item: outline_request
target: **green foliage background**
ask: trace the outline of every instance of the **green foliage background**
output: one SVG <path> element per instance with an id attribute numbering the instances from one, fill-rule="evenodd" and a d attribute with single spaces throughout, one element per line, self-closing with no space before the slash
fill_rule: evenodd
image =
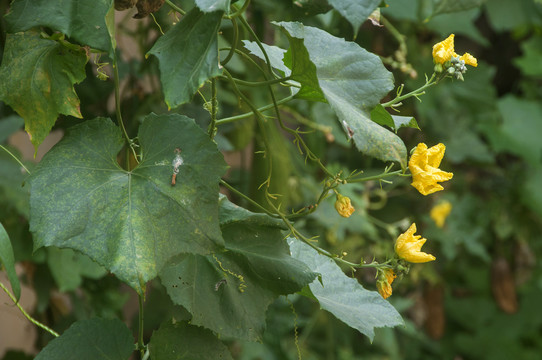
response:
<path id="1" fill-rule="evenodd" d="M 312 61 L 321 75 L 335 70 L 320 60 L 325 54 L 347 56 L 343 47 L 333 52 L 320 46 L 321 28 L 338 38 L 354 39 L 364 49 L 380 56 L 395 78 L 395 86 L 405 83 L 405 92 L 418 88 L 433 71 L 431 46 L 455 32 L 457 53 L 469 52 L 478 58 L 478 68 L 469 68 L 464 81 L 445 81 L 427 90 L 423 97 L 405 100 L 399 115 L 415 119 L 421 131 L 411 127 L 396 132 L 405 143 L 369 155 L 384 160 L 401 160 L 419 141 L 432 145 L 441 142 L 448 146 L 442 168 L 455 174 L 443 192 L 424 197 L 409 186 L 408 179 L 394 179 L 392 184 L 373 182 L 343 186 L 340 192 L 350 197 L 357 211 L 347 220 L 336 215 L 331 198 L 298 224 L 304 233 L 319 235 L 321 244 L 335 253 L 349 252 L 345 259 L 383 259 L 392 252 L 399 226 L 415 222 L 427 241 L 427 251 L 437 256 L 437 262 L 413 267 L 407 277 L 396 280 L 390 303 L 401 313 L 406 325 L 393 328 L 377 328 L 373 342 L 323 310 L 327 305 L 296 294 L 285 297 L 279 295 L 296 291 L 317 276 L 304 266 L 314 255 L 292 247 L 293 258 L 285 257 L 284 243 L 254 251 L 247 236 L 261 234 L 271 242 L 283 228 L 252 213 L 227 212 L 231 204 L 222 198 L 218 205 L 208 198 L 200 220 L 210 213 L 216 227 L 205 228 L 205 245 L 191 250 L 197 254 L 181 255 L 171 267 L 180 267 L 189 278 L 178 280 L 169 267 L 147 288 L 145 340 L 157 331 L 149 346 L 171 354 L 172 339 L 185 338 L 188 344 L 217 342 L 212 356 L 239 359 L 297 359 L 299 347 L 304 359 L 538 359 L 542 349 L 542 269 L 538 260 L 542 255 L 542 105 L 542 3 L 532 0 L 506 1 L 388 0 L 382 10 L 384 28 L 360 21 L 330 1 L 252 1 L 247 17 L 262 40 L 290 51 Z M 26 262 L 34 274 L 22 280 L 33 286 L 39 298 L 34 316 L 67 336 L 63 340 L 98 327 L 105 335 L 123 333 L 117 357 L 126 358 L 132 341 L 116 320 L 87 320 L 96 316 L 119 319 L 130 292 L 120 290 L 121 282 L 79 252 L 49 248 L 33 249 L 32 228 L 35 241 L 46 243 L 40 236 L 41 218 L 53 214 L 30 215 L 28 186 L 20 187 L 25 178 L 11 157 L 0 150 L 0 220 L 10 238 L 17 262 Z M 281 108 L 287 123 L 313 132 L 303 137 L 312 150 L 333 169 L 361 169 L 368 175 L 380 173 L 386 164 L 355 151 L 371 141 L 382 141 L 373 123 L 368 113 L 381 97 L 348 99 L 346 104 L 335 95 L 335 84 L 320 84 L 304 77 L 310 62 L 279 68 L 309 87 L 300 89 L 302 99 L 326 100 L 330 103 L 293 101 Z M 209 116 L 199 95 L 185 103 L 206 77 L 218 75 L 218 68 L 198 68 L 186 90 L 164 94 L 157 78 L 166 71 L 174 85 L 179 68 L 160 55 L 164 51 L 179 51 L 167 43 L 171 18 L 165 5 L 155 16 L 166 34 L 155 44 L 158 29 L 154 21 L 138 22 L 134 30 L 127 26 L 134 21 L 128 15 L 117 28 L 117 35 L 134 39 L 140 56 L 119 62 L 119 75 L 128 85 L 121 102 L 123 117 L 130 120 L 127 132 L 134 137 L 148 113 L 165 114 L 168 106 L 193 119 L 205 131 Z M 311 203 L 321 189 L 319 168 L 299 155 L 291 137 L 269 125 L 274 169 L 270 192 L 282 194 L 283 206 L 296 208 Z M 222 124 L 216 138 L 219 150 L 239 159 L 239 166 L 232 166 L 226 178 L 231 184 L 265 205 L 258 187 L 267 175 L 267 161 L 253 152 L 263 149 L 262 136 L 253 118 Z M 114 90 L 113 82 L 96 79 L 91 61 L 86 64 L 86 79 L 63 68 L 64 80 L 74 85 L 78 96 L 57 94 L 70 101 L 68 108 L 47 109 L 50 126 L 64 130 L 81 121 L 71 116 L 116 118 L 106 103 Z M 229 250 L 219 256 L 221 264 L 235 271 L 249 268 L 247 297 L 241 297 L 235 287 L 224 289 L 240 303 L 246 299 L 249 313 L 226 314 L 219 303 L 192 303 L 181 287 L 200 282 L 218 283 L 221 269 L 209 253 L 217 243 Z M 221 48 L 228 45 L 233 30 L 225 24 L 216 45 L 211 36 L 220 22 L 195 8 L 186 18 L 201 29 L 200 44 Z M 109 52 L 108 26 L 105 22 L 96 33 L 80 33 L 74 23 L 61 31 L 71 38 Z M 220 119 L 250 111 L 224 83 L 218 83 Z M 126 267 L 113 273 L 137 289 L 143 281 L 154 277 L 168 254 L 149 260 L 146 274 L 134 274 Z M 5 145 L 9 135 L 24 125 L 10 106 L 0 102 L 0 142 Z M 88 122 L 68 131 L 113 150 L 120 135 L 112 131 L 92 137 Z M 281 276 L 297 274 L 286 292 L 275 285 L 262 260 L 284 261 Z M 213 158 L 205 175 L 183 180 L 190 188 L 213 186 L 207 177 L 222 175 L 223 163 Z M 454 206 L 444 228 L 437 228 L 429 216 L 430 209 L 444 199 Z M 48 174 L 62 177 L 65 186 L 83 186 L 101 175 L 72 172 Z M 227 66 L 236 77 L 250 81 L 263 81 L 235 56 Z M 218 333 L 226 328 L 233 332 L 245 320 L 253 321 L 254 328 L 218 342 L 211 331 L 195 326 L 199 324 Z M 3 51 L 12 39 L 5 31 L 23 31 L 7 17 L 0 20 L 3 59 L 11 55 Z M 67 293 L 73 310 L 62 314 L 49 296 L 53 288 Z M 153 152 L 169 142 L 167 127 L 140 128 L 140 140 L 156 130 L 161 138 Z M 121 169 L 109 169 L 119 176 L 108 191 L 112 197 L 132 175 Z M 249 98 L 260 107 L 270 102 L 266 88 L 253 88 Z M 367 288 L 374 289 L 374 272 L 361 270 L 352 275 Z M 150 175 L 135 190 L 136 198 L 145 204 L 146 189 L 158 183 Z M 343 120 L 359 134 L 377 137 L 348 140 L 341 126 Z M 263 291 L 257 297 L 271 304 L 266 314 L 250 300 L 254 289 Z M 186 309 L 199 313 L 190 324 L 164 324 L 167 318 L 189 319 Z M 372 67 L 373 59 L 352 49 L 362 67 Z M 303 34 L 283 21 L 297 21 L 307 25 Z M 156 227 L 175 226 L 156 213 Z M 37 345 L 41 350 L 52 338 L 42 332 Z M 341 91 L 357 84 L 346 73 Z M 153 245 L 148 237 L 135 242 L 144 249 Z M 55 344 L 39 356 L 55 358 Z M 243 198 L 231 197 L 239 205 L 254 210 Z M 136 218 L 132 223 L 144 229 L 150 223 Z M 214 308 L 222 317 L 196 310 Z M 392 88 L 391 82 L 379 85 L 384 94 Z M 152 115 L 155 122 L 167 122 L 165 115 Z M 348 293 L 349 302 L 368 300 Z M 20 354 L 8 353 L 3 359 L 25 358 Z M 9 1 L 1 0 L 0 9 L 5 14 Z M 188 9 L 194 6 L 189 0 L 177 2 Z M 201 90 L 207 99 L 211 98 L 208 85 Z M 46 65 L 47 57 L 35 66 L 38 71 Z M 244 45 L 259 58 L 256 46 Z M 169 216 L 184 212 L 182 205 Z M 21 96 L 32 103 L 32 93 Z M 211 5 L 199 1 L 200 9 Z M 304 36 L 305 46 L 296 46 Z M 397 137 L 389 131 L 381 136 Z M 1 246 L 7 237 L 0 233 Z M 372 327 L 360 331 L 371 334 Z"/>

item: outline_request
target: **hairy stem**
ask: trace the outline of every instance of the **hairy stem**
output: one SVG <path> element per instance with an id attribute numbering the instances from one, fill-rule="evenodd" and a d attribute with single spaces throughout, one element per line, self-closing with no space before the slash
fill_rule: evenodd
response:
<path id="1" fill-rule="evenodd" d="M 59 334 L 47 326 L 38 321 L 28 314 L 16 299 L 11 293 L 5 286 L 2 282 L 0 282 L 0 286 L 8 296 L 19 309 L 24 316 L 32 323 L 48 332 L 54 336 L 58 338 Z"/>
<path id="2" fill-rule="evenodd" d="M 22 162 L 12 153 L 6 148 L 4 146 L 0 145 L 0 148 L 7 152 L 29 175 L 31 174 L 30 172 Z"/>

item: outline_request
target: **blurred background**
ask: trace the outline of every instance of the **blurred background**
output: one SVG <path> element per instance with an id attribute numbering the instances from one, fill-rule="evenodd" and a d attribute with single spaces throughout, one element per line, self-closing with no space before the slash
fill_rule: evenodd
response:
<path id="1" fill-rule="evenodd" d="M 364 22 L 354 41 L 379 56 L 394 75 L 396 87 L 404 83 L 405 93 L 420 87 L 433 72 L 432 46 L 454 33 L 456 53 L 468 52 L 478 59 L 478 68 L 469 67 L 464 82 L 448 79 L 429 89 L 419 99 L 407 99 L 399 109 L 402 116 L 414 116 L 420 129 L 400 129 L 398 133 L 409 149 L 424 141 L 429 147 L 441 142 L 447 146 L 441 169 L 455 173 L 443 191 L 424 197 L 409 185 L 408 178 L 343 186 L 340 192 L 350 197 L 357 211 L 348 219 L 341 218 L 333 208 L 334 196 L 327 200 L 311 216 L 296 223 L 305 234 L 318 235 L 321 245 L 336 253 L 347 252 L 346 260 L 384 261 L 392 252 L 399 229 L 415 221 L 419 231 L 428 241 L 423 250 L 437 256 L 436 262 L 412 266 L 408 275 L 394 281 L 391 302 L 404 316 L 405 327 L 378 329 L 374 343 L 322 310 L 312 300 L 295 295 L 280 299 L 269 308 L 265 343 L 228 342 L 235 359 L 298 359 L 294 333 L 295 321 L 299 332 L 298 344 L 304 360 L 408 359 L 541 359 L 542 349 L 542 269 L 538 260 L 542 255 L 542 3 L 538 0 L 434 0 L 386 0 L 378 23 Z M 130 323 L 138 307 L 131 291 L 89 259 L 70 250 L 47 248 L 32 253 L 32 237 L 28 229 L 28 193 L 20 166 L 0 148 L 0 220 L 11 238 L 23 283 L 22 304 L 31 314 L 60 332 L 74 321 L 94 316 L 119 316 Z M 167 112 L 161 93 L 156 59 L 143 59 L 160 32 L 153 19 L 133 20 L 130 12 L 117 13 L 124 118 L 129 119 L 132 136 L 144 114 Z M 307 130 L 306 142 L 328 167 L 335 170 L 363 170 L 367 175 L 381 173 L 386 165 L 357 153 L 327 104 L 292 101 L 282 108 L 282 116 L 291 127 Z M 264 42 L 287 48 L 289 43 L 271 21 L 300 21 L 352 41 L 356 32 L 349 23 L 323 0 L 253 0 L 247 18 Z M 322 173 L 299 154 L 294 144 L 269 120 L 274 167 L 271 192 L 283 194 L 283 206 L 296 209 L 314 203 L 321 189 Z M 261 137 L 252 118 L 220 127 L 216 140 L 230 167 L 228 182 L 263 204 L 263 194 L 257 190 L 267 174 L 265 159 L 255 154 L 261 147 Z M 50 340 L 50 336 L 30 325 L 1 293 L 0 298 L 0 359 L 29 359 Z M 34 160 L 32 147 L 22 129 L 23 121 L 7 106 L 0 102 L 0 143 L 32 166 L 62 135 L 64 129 L 82 120 L 62 116 Z M 113 80 L 100 81 L 96 76 L 97 61 L 89 61 L 86 80 L 76 87 L 83 117 L 114 116 Z M 181 311 L 171 305 L 160 283 L 150 283 L 146 316 L 148 335 L 168 316 Z M 224 83 L 219 84 L 219 118 L 248 112 Z M 195 96 L 194 101 L 174 111 L 193 117 L 206 129 L 208 116 L 201 96 Z M 239 79 L 260 80 L 243 61 L 235 57 L 227 66 Z M 441 203 L 451 203 L 451 211 L 443 224 L 437 224 L 429 213 Z M 364 269 L 353 274 L 364 287 L 375 290 L 375 273 Z M 164 32 L 176 19 L 165 6 L 155 16 Z M 250 98 L 261 107 L 270 102 L 266 88 L 250 89 Z M 228 46 L 232 31 L 225 22 L 219 47 Z M 5 23 L 1 20 L 0 55 L 5 41 Z M 0 0 L 0 12 L 5 14 L 10 1 Z M 189 0 L 176 2 L 185 8 L 193 6 Z M 237 204 L 250 208 L 242 199 L 231 197 Z M 209 100 L 208 85 L 201 92 Z M 289 303 L 294 303 L 295 317 Z"/>

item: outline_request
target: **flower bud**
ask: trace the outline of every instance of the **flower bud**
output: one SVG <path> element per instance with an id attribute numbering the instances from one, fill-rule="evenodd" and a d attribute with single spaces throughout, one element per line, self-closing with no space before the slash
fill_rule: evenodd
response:
<path id="1" fill-rule="evenodd" d="M 340 195 L 342 194 L 337 193 L 337 198 L 335 204 L 335 208 L 338 213 L 343 217 L 347 217 L 346 218 L 350 217 L 355 210 L 353 206 L 352 207 L 350 198 Z"/>

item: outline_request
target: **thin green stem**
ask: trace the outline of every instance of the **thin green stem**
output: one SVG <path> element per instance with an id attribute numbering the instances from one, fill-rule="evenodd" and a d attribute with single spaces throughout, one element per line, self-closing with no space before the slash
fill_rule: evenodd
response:
<path id="1" fill-rule="evenodd" d="M 140 294 L 138 294 L 139 312 L 139 319 L 138 323 L 139 327 L 138 332 L 138 347 L 140 351 L 141 357 L 144 357 L 146 351 L 146 347 L 144 343 L 143 335 L 144 329 L 144 313 L 143 300 L 143 296 Z"/>
<path id="2" fill-rule="evenodd" d="M 234 52 L 237 54 L 243 57 L 244 59 L 248 61 L 253 65 L 264 75 L 266 74 L 264 70 L 247 54 L 244 52 L 236 48 L 235 47 Z M 227 47 L 225 48 L 220 48 L 219 51 L 230 50 L 232 49 Z"/>
<path id="3" fill-rule="evenodd" d="M 245 2 L 242 7 L 236 10 L 233 14 L 224 17 L 227 18 L 232 19 L 241 15 L 245 12 L 249 5 L 251 1 L 252 0 L 245 0 Z M 236 5 L 233 5 L 234 8 L 236 8 Z"/>
<path id="4" fill-rule="evenodd" d="M 0 282 L 0 286 L 8 296 L 19 309 L 24 316 L 32 323 L 48 332 L 54 336 L 58 338 L 59 334 L 47 326 L 34 319 L 33 317 L 28 314 L 16 299 L 12 293 L 8 290 L 2 282 Z"/>
<path id="5" fill-rule="evenodd" d="M 182 15 L 185 15 L 186 13 L 186 12 L 176 5 L 171 1 L 169 0 L 165 0 L 165 4 L 166 3 L 174 10 L 178 12 Z"/>
<path id="6" fill-rule="evenodd" d="M 372 176 L 360 178 L 350 179 L 347 180 L 348 183 L 356 183 L 369 181 L 374 180 L 379 180 L 387 177 L 394 176 L 412 176 L 407 174 L 403 174 L 403 170 L 395 170 L 397 171 L 389 172 L 384 172 L 384 173 Z"/>
<path id="7" fill-rule="evenodd" d="M 27 167 L 12 153 L 6 148 L 4 146 L 0 145 L 0 148 L 7 152 L 29 175 L 31 174 Z"/>
<path id="8" fill-rule="evenodd" d="M 257 202 L 252 199 L 238 190 L 236 189 L 225 181 L 224 180 L 220 180 L 221 185 L 222 185 L 237 195 L 241 197 L 260 210 L 270 216 L 276 217 L 276 215 L 268 210 Z"/>
<path id="9" fill-rule="evenodd" d="M 445 77 L 446 74 L 445 74 L 436 80 L 434 80 L 437 74 L 433 73 L 430 79 L 426 81 L 426 82 L 423 86 L 404 95 L 398 96 L 392 100 L 388 102 L 380 104 L 384 107 L 389 107 L 400 102 L 405 99 L 412 97 L 417 97 L 424 94 L 424 90 L 436 84 Z"/>
<path id="10" fill-rule="evenodd" d="M 224 66 L 229 62 L 235 53 L 235 51 L 237 48 L 239 38 L 239 34 L 237 21 L 235 18 L 231 18 L 232 25 L 233 29 L 233 42 L 229 52 L 225 59 L 221 62 L 221 65 Z"/>
<path id="11" fill-rule="evenodd" d="M 264 56 L 268 71 L 271 74 L 276 78 L 278 77 L 272 70 L 270 60 L 264 47 L 260 40 L 248 23 L 244 17 L 240 17 L 241 24 L 242 24 L 244 28 L 248 31 L 255 40 L 258 46 L 262 52 Z"/>
<path id="12" fill-rule="evenodd" d="M 292 79 L 289 75 L 288 77 L 280 78 L 257 82 L 254 82 L 246 81 L 234 78 L 233 79 L 236 83 L 240 85 L 252 87 L 265 86 L 271 85 L 273 84 L 286 82 L 287 81 Z M 224 79 L 227 77 L 223 77 Z"/>
<path id="13" fill-rule="evenodd" d="M 232 122 L 253 116 L 255 114 L 252 110 L 252 112 L 250 112 L 234 116 L 217 120 L 216 122 L 216 126 Z M 260 112 L 266 111 L 274 108 L 275 104 L 269 104 L 264 106 L 257 109 Z M 295 97 L 292 95 L 277 101 L 277 104 L 283 104 L 293 99 Z"/>
<path id="14" fill-rule="evenodd" d="M 121 128 L 127 143 L 129 146 L 136 162 L 139 162 L 133 143 L 128 134 L 125 127 L 122 117 L 121 109 L 120 86 L 120 81 L 119 77 L 117 55 L 115 50 L 113 50 L 113 59 L 114 81 L 115 107 L 116 115 L 118 124 Z"/>
<path id="15" fill-rule="evenodd" d="M 212 78 L 211 81 L 211 109 L 210 113 L 211 117 L 211 121 L 209 125 L 208 132 L 210 138 L 213 139 L 216 133 L 216 124 L 217 118 L 216 120 L 218 109 L 217 91 L 216 82 L 216 78 Z"/>

